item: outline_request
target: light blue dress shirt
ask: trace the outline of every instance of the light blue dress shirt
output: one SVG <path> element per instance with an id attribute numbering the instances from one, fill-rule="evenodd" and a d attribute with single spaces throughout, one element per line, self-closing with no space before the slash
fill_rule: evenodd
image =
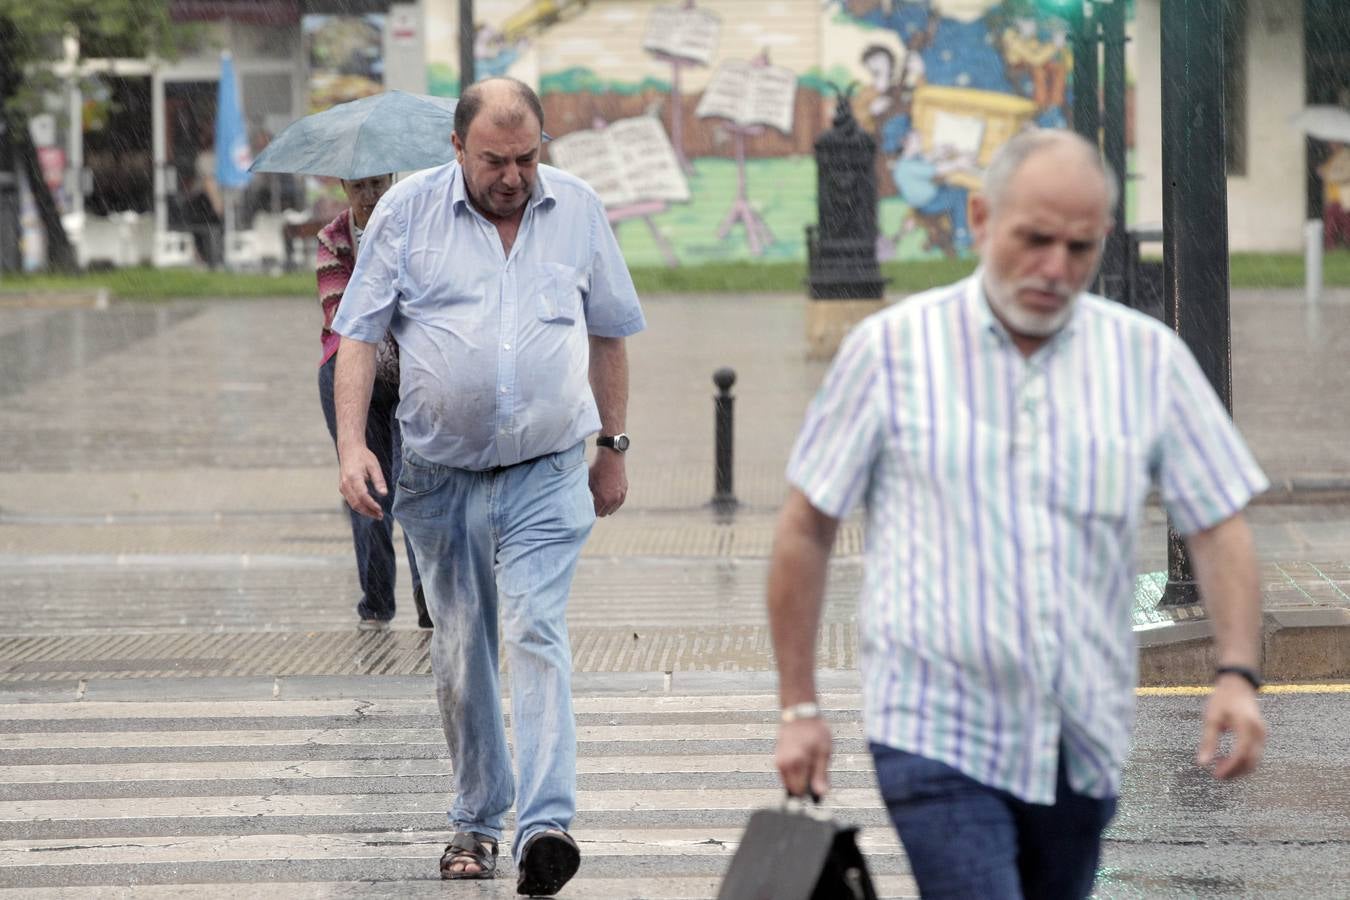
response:
<path id="1" fill-rule="evenodd" d="M 510 465 L 569 448 L 600 429 L 598 409 L 589 384 L 589 335 L 619 339 L 642 330 L 645 322 L 632 281 L 597 194 L 579 178 L 541 164 L 510 255 L 505 254 L 497 230 L 469 203 L 460 166 L 455 163 L 418 173 L 394 186 L 381 200 L 367 224 L 358 261 L 331 328 L 351 339 L 374 343 L 390 328 L 400 348 L 400 416 L 404 444 L 426 460 L 463 469 L 483 470 Z"/>
<path id="2" fill-rule="evenodd" d="M 842 519 L 860 501 L 866 504 L 866 561 L 860 615 L 866 734 L 870 740 L 948 764 L 971 777 L 1033 803 L 1054 803 L 1060 747 L 1073 789 L 1096 798 L 1117 795 L 1130 736 L 1138 662 L 1131 613 L 1136 541 L 1147 491 L 1154 485 L 1181 535 L 1212 527 L 1241 510 L 1268 483 L 1185 344 L 1162 324 L 1110 300 L 1082 293 L 1067 325 L 1027 359 L 989 308 L 979 273 L 963 282 L 909 298 L 863 321 L 845 341 L 811 407 L 789 465 L 789 478 L 822 513 Z"/>

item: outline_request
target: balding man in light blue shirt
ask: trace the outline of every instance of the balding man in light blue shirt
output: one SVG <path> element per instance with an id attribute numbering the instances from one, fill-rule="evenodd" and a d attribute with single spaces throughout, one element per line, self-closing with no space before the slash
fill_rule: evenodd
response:
<path id="1" fill-rule="evenodd" d="M 453 140 L 458 162 L 416 175 L 391 189 L 369 220 L 359 261 L 332 328 L 343 336 L 336 376 L 342 493 L 354 510 L 379 518 L 377 495 L 388 490 L 363 437 L 377 342 L 390 327 L 400 348 L 403 461 L 393 509 L 414 547 L 435 626 L 431 655 L 456 788 L 449 816 L 454 834 L 440 861 L 443 879 L 493 878 L 506 814 L 518 800 L 514 845 L 520 894 L 552 895 L 577 872 L 580 851 L 567 831 L 575 812 L 576 738 L 570 691 L 571 657 L 564 612 L 576 561 L 596 516 L 615 512 L 625 500 L 627 365 L 624 338 L 645 327 L 636 292 L 597 195 L 577 178 L 539 163 L 543 108 L 533 90 L 513 79 L 490 79 L 466 89 L 457 108 Z M 512 711 L 518 778 L 513 778 L 497 683 L 499 610 L 512 680 Z M 587 472 L 584 439 L 598 431 L 596 458 Z"/>

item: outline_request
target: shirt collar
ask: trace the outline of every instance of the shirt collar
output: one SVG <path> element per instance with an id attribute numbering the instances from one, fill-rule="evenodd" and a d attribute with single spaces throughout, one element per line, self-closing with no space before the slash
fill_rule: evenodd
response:
<path id="1" fill-rule="evenodd" d="M 540 164 L 536 170 L 536 176 L 527 205 L 530 210 L 546 203 L 551 206 L 557 203 L 546 170 L 550 167 Z M 469 200 L 462 166 L 456 164 L 450 188 L 451 209 L 457 214 L 462 211 L 471 208 Z"/>

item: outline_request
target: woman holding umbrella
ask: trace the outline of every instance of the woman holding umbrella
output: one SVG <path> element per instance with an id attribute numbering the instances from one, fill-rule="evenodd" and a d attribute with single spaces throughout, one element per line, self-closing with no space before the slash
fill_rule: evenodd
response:
<path id="1" fill-rule="evenodd" d="M 319 232 L 316 271 L 319 297 L 324 316 L 321 337 L 323 350 L 319 371 L 319 392 L 328 429 L 336 444 L 337 430 L 334 396 L 334 373 L 340 338 L 330 327 L 352 273 L 364 228 L 380 197 L 390 188 L 394 176 L 384 174 L 340 182 L 350 206 Z M 393 522 L 393 490 L 380 499 L 385 516 L 379 521 L 349 510 L 362 597 L 357 608 L 362 630 L 384 630 L 394 615 L 395 556 L 392 536 Z M 396 415 L 399 399 L 399 364 L 397 346 L 388 333 L 377 354 L 376 376 L 366 423 L 366 442 L 378 459 L 386 485 L 396 484 L 402 457 L 401 429 Z M 431 628 L 412 546 L 405 540 L 420 628 Z"/>
<path id="2" fill-rule="evenodd" d="M 318 236 L 317 265 L 318 290 L 324 316 L 319 382 L 320 396 L 329 430 L 336 443 L 336 419 L 333 387 L 336 354 L 341 339 L 329 328 L 354 268 L 363 229 L 380 198 L 393 183 L 391 172 L 412 171 L 442 164 L 455 158 L 450 140 L 457 100 L 389 90 L 300 118 L 275 136 L 254 160 L 249 171 L 339 177 L 349 204 Z M 394 615 L 393 490 L 381 499 L 384 517 L 376 521 L 350 511 L 354 543 L 363 598 L 357 606 L 362 630 L 383 630 Z M 366 427 L 366 442 L 378 458 L 386 484 L 395 485 L 402 464 L 401 431 L 396 415 L 399 398 L 397 347 L 388 335 L 377 356 L 378 365 Z M 411 545 L 407 549 L 420 627 L 431 628 Z"/>

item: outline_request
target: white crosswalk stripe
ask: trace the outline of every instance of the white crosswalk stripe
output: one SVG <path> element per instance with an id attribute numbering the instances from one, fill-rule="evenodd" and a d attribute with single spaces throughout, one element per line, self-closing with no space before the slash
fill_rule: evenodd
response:
<path id="1" fill-rule="evenodd" d="M 57 897 L 321 897 L 514 897 L 514 879 L 505 845 L 496 881 L 452 886 L 439 881 L 436 864 L 448 835 L 444 816 L 452 781 L 427 680 L 427 695 L 374 699 L 53 702 L 0 704 L 0 896 Z M 775 804 L 781 795 L 771 762 L 776 700 L 771 694 L 647 695 L 579 695 L 579 810 L 573 831 L 583 851 L 583 869 L 558 897 L 603 900 L 703 900 L 714 897 L 751 810 Z M 906 864 L 876 792 L 860 728 L 859 696 L 846 692 L 821 696 L 838 738 L 830 805 L 840 820 L 862 825 L 861 841 L 883 898 L 915 897 Z"/>

